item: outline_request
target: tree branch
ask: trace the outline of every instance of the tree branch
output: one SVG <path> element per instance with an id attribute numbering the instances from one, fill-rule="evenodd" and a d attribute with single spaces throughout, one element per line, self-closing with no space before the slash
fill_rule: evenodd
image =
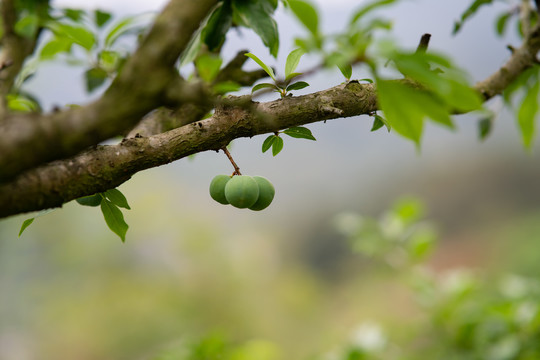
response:
<path id="1" fill-rule="evenodd" d="M 84 107 L 47 115 L 27 114 L 10 116 L 7 120 L 0 124 L 0 133 L 2 137 L 0 144 L 0 182 L 8 180 L 25 170 L 52 160 L 71 156 L 90 146 L 117 135 L 131 128 L 148 112 L 162 105 L 166 105 L 169 87 L 174 88 L 176 93 L 186 95 L 185 101 L 205 98 L 200 87 L 196 88 L 181 81 L 173 65 L 204 17 L 218 0 L 199 0 L 195 2 L 187 0 L 171 0 L 156 20 L 148 34 L 139 47 L 126 63 L 122 71 L 100 99 Z"/>
<path id="2" fill-rule="evenodd" d="M 518 48 L 514 49 L 510 58 L 505 64 L 494 73 L 486 79 L 477 83 L 475 87 L 484 97 L 485 100 L 501 94 L 505 88 L 518 78 L 521 73 L 538 63 L 537 55 L 540 50 L 540 23 L 537 23 L 530 31 L 527 35 L 522 45 Z"/>
<path id="3" fill-rule="evenodd" d="M 124 182 L 137 172 L 165 164 L 198 152 L 221 149 L 234 139 L 241 137 L 251 137 L 258 134 L 271 133 L 294 126 L 331 119 L 371 113 L 378 109 L 376 90 L 374 84 L 362 84 L 353 81 L 326 90 L 303 96 L 286 98 L 265 103 L 252 103 L 249 97 L 231 97 L 224 99 L 223 105 L 217 107 L 214 115 L 210 118 L 149 137 L 126 139 L 120 144 L 112 146 L 97 146 L 67 160 L 57 161 L 23 173 L 10 183 L 0 185 L 0 217 L 31 211 L 60 206 L 67 201 L 113 188 Z M 516 49 L 504 66 L 485 80 L 478 83 L 475 87 L 487 100 L 503 91 L 521 73 L 536 63 L 536 55 L 540 49 L 540 23 L 533 27 L 520 48 Z M 201 94 L 193 94 L 194 99 Z"/>
<path id="4" fill-rule="evenodd" d="M 241 105 L 218 107 L 215 114 L 210 118 L 150 137 L 125 139 L 121 144 L 110 146 L 98 146 L 70 159 L 54 162 L 33 170 L 26 172 L 9 184 L 0 185 L 0 217 L 47 208 L 58 207 L 68 201 L 116 187 L 130 178 L 136 172 L 168 163 L 202 151 L 221 149 L 234 139 L 241 137 L 250 137 L 304 124 L 331 119 L 371 113 L 377 109 L 375 85 L 352 82 L 334 87 L 327 90 L 303 96 L 286 98 L 265 103 L 253 103 L 254 111 L 246 110 L 246 97 L 229 98 L 229 103 Z M 340 113 L 326 109 L 340 109 Z"/>

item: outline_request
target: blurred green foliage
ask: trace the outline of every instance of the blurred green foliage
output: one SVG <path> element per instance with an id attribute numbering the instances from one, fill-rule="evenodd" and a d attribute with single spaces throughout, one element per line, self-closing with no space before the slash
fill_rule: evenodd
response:
<path id="1" fill-rule="evenodd" d="M 48 222 L 40 222 L 17 244 L 7 236 L 9 227 L 0 227 L 0 299 L 2 303 L 0 337 L 4 356 L 20 353 L 23 347 L 30 354 L 40 353 L 40 359 L 54 359 L 60 352 L 76 359 L 239 360 L 274 360 L 296 358 L 323 360 L 396 359 L 536 359 L 540 357 L 540 283 L 534 275 L 538 270 L 533 256 L 519 273 L 499 263 L 501 269 L 491 272 L 468 268 L 437 270 L 432 266 L 430 254 L 437 253 L 437 232 L 433 224 L 425 220 L 426 207 L 415 198 L 402 198 L 380 217 L 372 218 L 349 212 L 337 215 L 332 223 L 356 255 L 347 275 L 338 279 L 322 279 L 305 264 L 283 260 L 275 240 L 282 236 L 256 223 L 257 230 L 242 225 L 226 235 L 227 221 L 205 213 L 206 218 L 172 213 L 145 220 L 145 230 L 127 244 L 101 239 L 109 235 L 97 216 L 81 216 L 80 210 L 94 214 L 91 208 L 77 207 L 65 214 L 52 213 Z M 533 240 L 539 229 L 532 221 L 497 234 Z M 145 200 L 164 207 L 170 200 L 164 193 L 162 200 Z M 214 228 L 205 225 L 208 216 L 214 218 Z M 169 236 L 163 234 L 164 223 L 171 232 Z M 140 224 L 144 219 L 130 218 Z"/>

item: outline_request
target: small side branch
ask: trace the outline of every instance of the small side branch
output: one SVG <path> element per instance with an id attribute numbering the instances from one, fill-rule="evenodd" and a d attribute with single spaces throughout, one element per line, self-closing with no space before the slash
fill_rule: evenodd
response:
<path id="1" fill-rule="evenodd" d="M 416 53 L 425 53 L 427 50 L 431 36 L 432 35 L 428 33 L 424 33 L 426 34 L 423 34 L 420 40 L 419 44 L 417 48 Z"/>

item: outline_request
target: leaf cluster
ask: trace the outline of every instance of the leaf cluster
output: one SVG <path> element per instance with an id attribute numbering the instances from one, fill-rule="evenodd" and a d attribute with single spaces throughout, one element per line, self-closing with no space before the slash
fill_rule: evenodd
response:
<path id="1" fill-rule="evenodd" d="M 304 53 L 303 49 L 294 49 L 287 57 L 285 68 L 285 77 L 284 81 L 279 81 L 276 77 L 273 69 L 266 64 L 255 55 L 251 53 L 244 54 L 255 61 L 270 77 L 275 83 L 262 83 L 255 85 L 252 89 L 252 93 L 264 89 L 269 89 L 280 94 L 282 98 L 288 95 L 288 92 L 294 90 L 300 90 L 310 85 L 304 81 L 299 81 L 292 83 L 292 80 L 298 76 L 303 74 L 295 72 L 301 58 Z"/>
<path id="2" fill-rule="evenodd" d="M 305 139 L 311 140 L 315 141 L 316 139 L 308 128 L 302 127 L 292 127 L 282 131 L 283 132 L 277 132 L 273 135 L 268 136 L 265 140 L 262 145 L 262 152 L 264 153 L 272 147 L 272 152 L 273 156 L 275 156 L 282 151 L 284 143 L 282 137 L 278 136 L 282 133 L 294 138 Z"/>
<path id="3" fill-rule="evenodd" d="M 390 126 L 403 136 L 412 140 L 419 146 L 423 130 L 424 119 L 430 119 L 449 128 L 454 127 L 451 117 L 453 113 L 469 112 L 480 109 L 482 105 L 481 96 L 470 86 L 464 73 L 452 65 L 451 61 L 441 55 L 419 52 L 414 53 L 396 52 L 390 57 L 396 69 L 405 76 L 405 80 L 389 80 L 377 75 L 377 89 L 381 107 Z"/>
<path id="4" fill-rule="evenodd" d="M 269 51 L 272 56 L 277 57 L 279 46 L 279 37 L 277 24 L 272 17 L 278 5 L 278 0 L 262 0 L 258 1 L 242 0 L 223 0 L 217 4 L 210 14 L 207 16 L 202 25 L 192 37 L 188 46 L 180 58 L 180 68 L 194 61 L 200 53 L 203 43 L 212 52 L 219 52 L 226 38 L 226 35 L 231 28 L 236 27 L 244 27 L 252 29 L 261 39 Z"/>
<path id="5" fill-rule="evenodd" d="M 125 242 L 126 233 L 129 227 L 125 221 L 120 208 L 123 208 L 129 210 L 131 209 L 125 196 L 117 189 L 110 189 L 105 192 L 77 199 L 75 200 L 81 205 L 95 207 L 100 206 L 104 218 L 110 230 L 112 231 L 121 238 L 122 242 Z"/>
<path id="6" fill-rule="evenodd" d="M 131 209 L 125 196 L 117 189 L 110 189 L 105 192 L 83 197 L 75 200 L 81 205 L 95 207 L 99 206 L 109 229 L 119 236 L 123 243 L 125 241 L 125 237 L 129 226 L 125 221 L 120 208 L 123 208 L 129 210 Z M 26 228 L 31 225 L 36 218 L 44 215 L 54 210 L 55 209 L 49 209 L 41 212 L 34 217 L 25 220 L 22 225 L 19 234 L 19 238 Z"/>

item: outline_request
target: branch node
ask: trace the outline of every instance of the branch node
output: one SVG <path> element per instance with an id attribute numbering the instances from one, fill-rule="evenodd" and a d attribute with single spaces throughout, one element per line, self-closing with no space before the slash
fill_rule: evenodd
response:
<path id="1" fill-rule="evenodd" d="M 321 105 L 320 108 L 321 111 L 325 113 L 329 113 L 333 114 L 340 115 L 340 116 L 344 114 L 344 112 L 343 110 L 330 105 Z"/>

